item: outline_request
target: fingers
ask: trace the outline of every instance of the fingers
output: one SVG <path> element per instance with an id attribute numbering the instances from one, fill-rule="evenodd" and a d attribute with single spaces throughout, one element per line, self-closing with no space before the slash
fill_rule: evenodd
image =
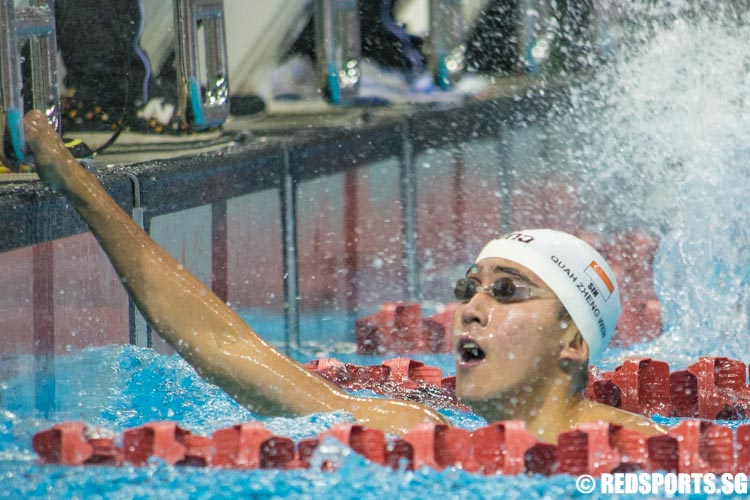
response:
<path id="1" fill-rule="evenodd" d="M 32 140 L 37 140 L 45 136 L 50 136 L 57 137 L 58 135 L 56 130 L 50 125 L 46 116 L 40 110 L 32 110 L 25 115 L 23 120 L 24 130 L 24 134 L 27 141 Z"/>
<path id="2" fill-rule="evenodd" d="M 55 129 L 50 125 L 46 116 L 40 111 L 36 110 L 32 110 L 25 115 L 23 120 L 25 140 L 35 156 L 43 149 L 64 151 L 66 149 L 62 140 Z"/>
<path id="3" fill-rule="evenodd" d="M 25 115 L 23 121 L 24 131 L 24 135 L 27 142 L 36 142 L 39 138 L 39 130 L 46 124 L 48 125 L 47 119 L 41 111 L 37 110 L 32 110 Z"/>
<path id="4" fill-rule="evenodd" d="M 40 110 L 34 109 L 26 113 L 24 117 L 24 121 L 26 122 L 33 121 L 45 120 L 45 116 L 44 115 Z"/>
<path id="5" fill-rule="evenodd" d="M 23 119 L 25 140 L 34 157 L 37 172 L 44 183 L 49 187 L 55 189 L 62 189 L 66 184 L 66 180 L 78 164 L 65 146 L 61 138 L 53 127 L 48 123 L 47 118 L 42 112 L 35 110 L 26 114 Z"/>
<path id="6" fill-rule="evenodd" d="M 61 158 L 68 155 L 67 149 L 58 133 L 49 123 L 46 116 L 41 112 L 37 110 L 32 110 L 25 115 L 23 120 L 24 128 L 24 137 L 27 143 L 39 164 L 39 160 L 46 161 L 50 155 L 56 155 Z"/>

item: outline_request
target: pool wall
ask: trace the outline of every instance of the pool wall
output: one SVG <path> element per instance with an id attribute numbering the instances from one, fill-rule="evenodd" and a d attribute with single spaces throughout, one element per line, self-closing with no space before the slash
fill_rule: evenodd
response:
<path id="1" fill-rule="evenodd" d="M 106 154 L 96 159 L 96 173 L 107 190 L 126 211 L 142 217 L 144 228 L 202 281 L 239 311 L 265 311 L 274 326 L 284 317 L 282 328 L 256 329 L 292 349 L 309 340 L 329 347 L 353 334 L 353 320 L 376 310 L 383 302 L 418 301 L 432 305 L 450 302 L 452 284 L 486 240 L 517 227 L 549 227 L 576 232 L 586 225 L 584 205 L 577 199 L 576 177 L 556 163 L 554 141 L 544 127 L 550 107 L 564 105 L 566 93 L 527 80 L 498 82 L 494 98 L 462 100 L 454 103 L 337 110 L 324 114 L 271 114 L 259 120 L 231 119 L 220 136 L 212 136 L 217 146 L 207 152 L 192 150 L 193 138 L 181 156 L 156 160 L 173 144 L 131 146 L 134 160 L 110 163 Z M 150 331 L 134 309 L 111 266 L 84 224 L 63 197 L 46 189 L 30 176 L 0 185 L 0 354 L 4 360 L 2 379 L 27 369 L 30 354 L 36 372 L 49 375 L 54 356 L 98 345 L 130 343 L 168 352 L 169 348 Z"/>

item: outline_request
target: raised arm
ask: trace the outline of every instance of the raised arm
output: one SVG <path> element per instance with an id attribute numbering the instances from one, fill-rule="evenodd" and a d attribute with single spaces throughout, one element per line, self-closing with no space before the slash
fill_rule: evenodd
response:
<path id="1" fill-rule="evenodd" d="M 67 150 L 42 113 L 33 110 L 24 119 L 25 138 L 35 158 L 37 171 L 45 184 L 64 193 L 95 235 L 139 309 L 157 332 L 205 378 L 221 387 L 234 399 L 255 412 L 265 414 L 298 414 L 342 410 L 350 412 L 363 424 L 395 433 L 403 432 L 420 422 L 444 422 L 443 417 L 433 409 L 412 402 L 355 397 L 307 370 L 265 342 L 229 307 L 209 289 L 187 271 L 132 220 L 103 189 L 94 176 L 82 168 Z"/>

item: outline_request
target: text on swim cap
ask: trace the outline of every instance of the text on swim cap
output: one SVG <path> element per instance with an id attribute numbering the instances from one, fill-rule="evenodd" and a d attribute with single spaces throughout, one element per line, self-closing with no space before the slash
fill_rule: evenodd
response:
<path id="1" fill-rule="evenodd" d="M 596 298 L 600 297 L 601 291 L 594 282 L 590 281 L 586 283 L 579 281 L 578 277 L 569 266 L 567 266 L 558 256 L 552 255 L 551 259 L 576 287 L 578 291 L 583 297 L 597 320 L 597 325 L 602 338 L 606 338 L 606 326 L 601 316 L 601 311 L 596 304 Z M 606 293 L 601 297 L 605 300 L 609 298 L 610 293 Z M 590 276 L 584 268 L 584 273 L 590 280 Z"/>
<path id="2" fill-rule="evenodd" d="M 590 265 L 586 268 L 585 273 L 592 281 L 592 285 L 596 287 L 596 289 L 602 293 L 602 297 L 606 303 L 614 291 L 614 284 L 603 269 L 597 262 L 592 260 Z"/>
<path id="3" fill-rule="evenodd" d="M 573 272 L 558 256 L 552 255 L 551 259 L 568 277 L 575 284 L 578 280 L 577 276 Z"/>
<path id="4" fill-rule="evenodd" d="M 519 232 L 510 233 L 505 235 L 501 237 L 501 239 L 518 241 L 524 243 L 529 243 L 533 241 L 534 237 L 530 235 L 524 234 Z"/>

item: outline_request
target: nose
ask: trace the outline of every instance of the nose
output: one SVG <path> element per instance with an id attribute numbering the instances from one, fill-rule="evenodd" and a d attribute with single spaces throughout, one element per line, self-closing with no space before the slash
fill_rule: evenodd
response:
<path id="1" fill-rule="evenodd" d="M 461 312 L 460 318 L 463 326 L 468 326 L 474 323 L 478 324 L 480 326 L 484 326 L 488 325 L 490 308 L 494 300 L 489 294 L 480 292 L 474 295 L 465 306 Z"/>

